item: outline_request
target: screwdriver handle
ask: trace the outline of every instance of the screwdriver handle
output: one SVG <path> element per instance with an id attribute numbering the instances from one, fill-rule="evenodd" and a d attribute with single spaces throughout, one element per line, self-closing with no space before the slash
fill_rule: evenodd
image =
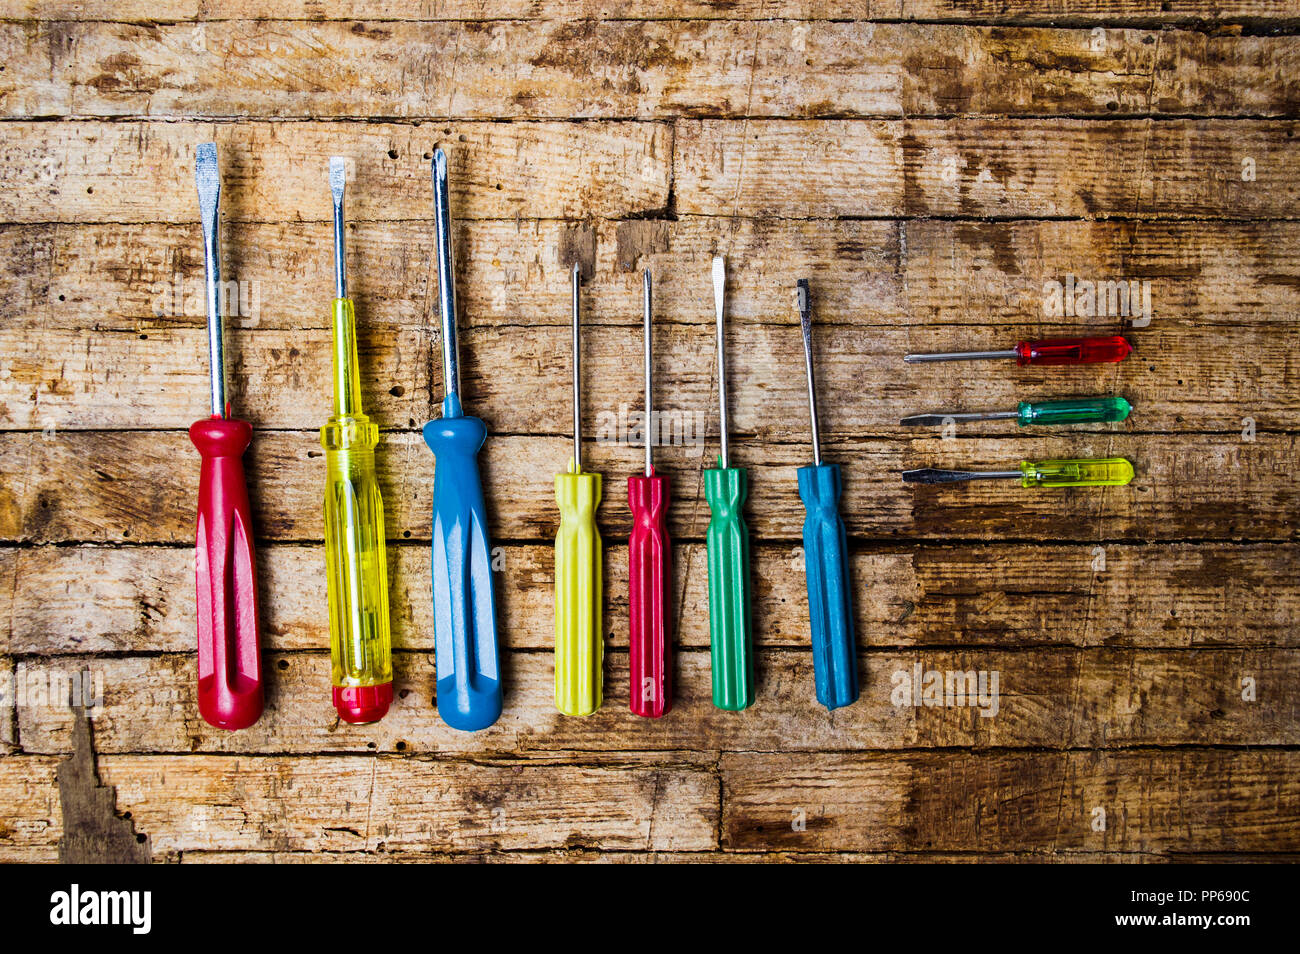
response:
<path id="1" fill-rule="evenodd" d="M 841 487 L 839 465 L 802 466 L 797 472 L 799 492 L 806 510 L 803 535 L 817 701 L 831 710 L 852 704 L 857 698 L 859 691 L 846 531 L 838 509 Z"/>
<path id="2" fill-rule="evenodd" d="M 435 477 L 433 497 L 432 586 L 433 595 L 438 709 L 443 720 L 454 728 L 472 732 L 495 724 L 502 711 L 502 701 L 493 586 L 485 504 L 476 455 L 487 437 L 487 426 L 478 418 L 463 416 L 458 396 L 450 392 L 443 401 L 443 417 L 424 424 L 423 438 L 435 455 Z"/>
<path id="3" fill-rule="evenodd" d="M 1086 486 L 1122 486 L 1131 482 L 1135 474 L 1132 463 L 1124 458 L 1104 459 L 1057 459 L 1041 461 L 1023 461 L 1019 464 L 1022 488 L 1038 487 L 1051 488 Z"/>
<path id="4" fill-rule="evenodd" d="M 583 717 L 594 712 L 602 705 L 603 662 L 602 599 L 602 543 L 595 521 L 595 512 L 600 501 L 602 480 L 599 474 L 581 472 L 572 463 L 568 472 L 556 475 L 555 488 L 561 519 L 555 546 L 555 705 L 562 714 Z"/>
<path id="5" fill-rule="evenodd" d="M 747 494 L 747 471 L 742 468 L 723 468 L 719 457 L 719 467 L 704 469 L 705 494 L 711 513 L 707 534 L 708 584 L 713 703 L 719 709 L 737 711 L 747 708 L 754 702 L 754 666 L 751 645 L 750 556 L 749 537 L 742 510 Z"/>
<path id="6" fill-rule="evenodd" d="M 632 712 L 643 717 L 659 718 L 671 709 L 671 640 L 668 619 L 670 601 L 671 557 L 666 518 L 669 496 L 668 477 L 656 475 L 651 467 L 649 476 L 633 476 L 628 479 L 628 499 L 633 521 L 629 544 L 629 597 L 630 707 Z"/>
<path id="7" fill-rule="evenodd" d="M 1018 342 L 1015 350 L 1018 365 L 1031 365 L 1056 366 L 1091 363 L 1108 363 L 1119 362 L 1128 356 L 1133 348 L 1123 336 L 1109 337 L 1065 338 Z"/>
<path id="8" fill-rule="evenodd" d="M 253 725 L 263 712 L 264 700 L 260 656 L 258 603 L 251 516 L 242 457 L 251 442 L 252 428 L 248 422 L 214 416 L 194 423 L 189 430 L 190 438 L 202 457 L 198 500 L 195 563 L 197 591 L 198 665 L 198 709 L 204 720 L 215 727 L 236 730 Z"/>
<path id="9" fill-rule="evenodd" d="M 331 648 L 333 702 L 341 720 L 353 724 L 373 723 L 385 716 L 393 696 L 384 509 L 376 475 L 375 451 L 379 438 L 378 428 L 362 411 L 356 345 L 354 307 L 349 299 L 333 300 L 334 413 L 319 434 L 326 456 L 327 477 L 324 500 L 325 537 Z"/>
<path id="10" fill-rule="evenodd" d="M 1035 404 L 1028 402 L 1019 402 L 1017 412 L 1017 422 L 1020 426 L 1035 425 L 1055 425 L 1104 422 L 1110 423 L 1124 421 L 1131 412 L 1131 404 L 1124 397 L 1104 397 L 1098 398 L 1058 401 Z"/>

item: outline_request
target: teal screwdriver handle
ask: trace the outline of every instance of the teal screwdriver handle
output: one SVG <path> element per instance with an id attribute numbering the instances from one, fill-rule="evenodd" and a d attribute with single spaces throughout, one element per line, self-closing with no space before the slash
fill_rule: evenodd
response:
<path id="1" fill-rule="evenodd" d="M 859 694 L 846 530 L 838 510 L 841 486 L 839 465 L 800 466 L 797 471 L 799 493 L 806 510 L 803 534 L 816 694 L 818 701 L 831 710 L 852 704 Z"/>
<path id="2" fill-rule="evenodd" d="M 1131 404 L 1123 396 L 1058 401 L 1035 404 L 1023 401 L 1019 402 L 1017 422 L 1020 426 L 1035 424 L 1040 425 L 1057 425 L 1078 423 L 1119 422 L 1125 420 L 1132 410 Z"/>
<path id="3" fill-rule="evenodd" d="M 705 493 L 711 512 L 707 533 L 708 589 L 711 648 L 713 704 L 720 709 L 738 712 L 754 702 L 754 669 L 751 640 L 750 559 L 749 533 L 741 512 L 747 495 L 747 471 L 742 468 L 719 468 L 704 469 Z"/>
<path id="4" fill-rule="evenodd" d="M 445 397 L 442 417 L 423 426 L 423 438 L 436 457 L 433 508 L 432 585 L 433 595 L 438 711 L 444 721 L 457 730 L 476 731 L 494 724 L 503 710 L 490 549 L 485 508 L 477 455 L 487 436 L 487 426 L 477 418 L 463 416 L 458 396 L 453 392 Z"/>

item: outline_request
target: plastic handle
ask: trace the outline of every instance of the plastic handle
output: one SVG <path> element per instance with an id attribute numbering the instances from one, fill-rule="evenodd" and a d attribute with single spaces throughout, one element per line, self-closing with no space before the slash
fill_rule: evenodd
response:
<path id="1" fill-rule="evenodd" d="M 839 465 L 809 465 L 797 470 L 799 492 L 807 513 L 803 529 L 804 553 L 810 617 L 816 692 L 817 700 L 831 710 L 852 704 L 857 698 L 859 691 L 846 531 L 838 509 L 841 487 Z"/>
<path id="2" fill-rule="evenodd" d="M 705 494 L 712 515 L 707 530 L 708 583 L 713 703 L 719 709 L 740 711 L 754 702 L 754 666 L 751 645 L 750 560 L 749 537 L 742 510 L 747 494 L 747 471 L 742 468 L 722 468 L 720 458 L 718 467 L 704 470 Z"/>
<path id="3" fill-rule="evenodd" d="M 1121 458 L 1106 459 L 1063 459 L 1040 461 L 1022 461 L 1019 466 L 1022 475 L 1021 482 L 1023 487 L 1042 487 L 1049 488 L 1083 486 L 1127 485 L 1134 478 L 1134 468 L 1128 460 Z"/>
<path id="4" fill-rule="evenodd" d="M 671 639 L 668 618 L 670 604 L 671 556 L 666 524 L 669 489 L 668 477 L 656 475 L 652 467 L 650 476 L 633 476 L 628 479 L 628 498 L 633 521 L 629 545 L 629 644 L 631 677 L 630 708 L 637 715 L 653 718 L 661 717 L 671 709 Z"/>
<path id="5" fill-rule="evenodd" d="M 215 727 L 238 731 L 258 721 L 264 706 L 260 651 L 258 604 L 251 515 L 242 457 L 251 442 L 252 427 L 245 421 L 213 417 L 196 422 L 189 430 L 190 438 L 202 457 L 197 518 L 195 569 L 196 573 L 198 652 L 198 708 L 203 719 Z"/>
<path id="6" fill-rule="evenodd" d="M 324 498 L 325 535 L 332 666 L 333 702 L 342 721 L 355 724 L 375 722 L 384 717 L 392 701 L 392 673 L 384 510 L 376 478 L 374 450 L 378 442 L 378 429 L 362 411 L 353 304 L 349 299 L 333 300 L 334 414 L 321 431 L 321 442 L 326 452 L 327 480 Z"/>
<path id="7" fill-rule="evenodd" d="M 1108 363 L 1119 362 L 1128 356 L 1133 348 L 1123 336 L 1096 338 L 1066 338 L 1019 342 L 1016 347 L 1017 361 L 1020 365 L 1037 365 L 1054 366 L 1093 363 Z"/>
<path id="8" fill-rule="evenodd" d="M 1131 412 L 1131 404 L 1124 397 L 1106 397 L 1100 398 L 1060 401 L 1035 404 L 1021 401 L 1018 406 L 1018 425 L 1023 426 L 1034 424 L 1043 425 L 1057 425 L 1078 423 L 1117 422 L 1125 420 Z"/>
<path id="9" fill-rule="evenodd" d="M 436 456 L 433 505 L 432 582 L 433 594 L 438 711 L 445 722 L 456 729 L 475 731 L 494 725 L 503 710 L 493 586 L 485 506 L 476 454 L 487 437 L 487 426 L 477 418 L 463 416 L 458 398 L 453 392 L 443 400 L 443 417 L 425 424 L 422 437 Z"/>
<path id="10" fill-rule="evenodd" d="M 567 473 L 555 475 L 555 491 L 561 517 L 555 546 L 555 706 L 562 714 L 583 717 L 594 712 L 602 705 L 603 658 L 602 601 L 602 545 L 595 521 L 595 512 L 600 501 L 602 480 L 599 474 L 578 472 L 572 462 Z"/>

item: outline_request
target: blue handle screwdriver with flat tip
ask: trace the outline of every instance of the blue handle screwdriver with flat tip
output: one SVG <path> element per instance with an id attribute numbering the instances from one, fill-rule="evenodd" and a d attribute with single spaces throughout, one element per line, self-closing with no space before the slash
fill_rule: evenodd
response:
<path id="1" fill-rule="evenodd" d="M 803 531 L 805 569 L 808 595 L 816 697 L 830 711 L 853 703 L 859 695 L 852 599 L 846 530 L 838 509 L 842 483 L 838 464 L 822 464 L 811 333 L 811 309 L 807 279 L 797 281 L 797 298 L 805 357 L 812 435 L 813 465 L 797 468 L 799 494 L 807 511 Z"/>
<path id="2" fill-rule="evenodd" d="M 491 562 L 484 498 L 477 458 L 488 432 L 483 420 L 464 415 L 460 399 L 453 259 L 447 159 L 442 149 L 436 149 L 432 158 L 445 399 L 441 418 L 425 423 L 422 436 L 435 455 L 433 506 L 432 574 L 438 711 L 444 722 L 456 729 L 474 731 L 493 725 L 503 711 Z"/>

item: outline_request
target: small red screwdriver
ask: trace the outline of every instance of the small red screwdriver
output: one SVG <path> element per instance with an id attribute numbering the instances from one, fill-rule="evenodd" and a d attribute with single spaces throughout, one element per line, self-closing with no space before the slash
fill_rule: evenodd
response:
<path id="1" fill-rule="evenodd" d="M 1122 361 L 1133 349 L 1123 336 L 1047 339 L 1032 341 L 1021 341 L 1012 349 L 999 350 L 905 355 L 904 360 L 909 363 L 1010 358 L 1016 359 L 1019 365 L 1035 365 L 1054 366 L 1096 363 L 1110 363 Z"/>
<path id="2" fill-rule="evenodd" d="M 652 292 L 651 275 L 647 268 L 643 280 L 645 391 L 645 475 L 628 477 L 628 496 L 633 522 L 629 543 L 629 597 L 630 709 L 636 715 L 652 718 L 662 717 L 671 708 L 671 632 L 668 617 L 670 604 L 671 558 L 666 519 L 669 496 L 668 477 L 655 473 L 651 450 L 655 435 L 652 402 L 651 298 Z"/>

